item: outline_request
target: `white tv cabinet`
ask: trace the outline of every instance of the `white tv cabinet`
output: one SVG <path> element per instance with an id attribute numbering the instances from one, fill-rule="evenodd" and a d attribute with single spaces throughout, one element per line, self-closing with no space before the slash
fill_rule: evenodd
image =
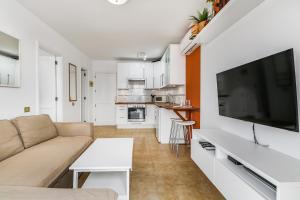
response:
<path id="1" fill-rule="evenodd" d="M 203 129 L 194 131 L 191 147 L 191 155 L 192 159 L 224 196 L 228 200 L 300 200 L 300 160 L 291 157 L 269 148 L 256 145 L 252 142 L 221 130 L 208 130 Z M 206 141 L 211 143 L 216 146 L 216 151 L 208 151 L 202 148 L 198 141 Z M 245 166 L 277 187 L 275 189 L 270 187 L 246 170 Z M 227 158 L 230 156 L 244 165 L 236 165 Z"/>

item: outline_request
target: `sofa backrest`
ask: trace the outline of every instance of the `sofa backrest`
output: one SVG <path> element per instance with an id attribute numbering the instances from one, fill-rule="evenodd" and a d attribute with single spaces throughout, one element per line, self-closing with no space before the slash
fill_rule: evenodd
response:
<path id="1" fill-rule="evenodd" d="M 13 122 L 19 131 L 22 140 L 25 148 L 28 148 L 35 145 L 53 138 L 57 137 L 58 135 L 56 128 L 54 124 L 48 115 L 39 115 L 35 116 L 32 116 L 18 117 L 13 120 Z"/>
<path id="2" fill-rule="evenodd" d="M 15 126 L 8 120 L 0 120 L 0 161 L 1 161 L 18 153 L 24 150 L 24 147 L 22 143 L 21 139 Z"/>

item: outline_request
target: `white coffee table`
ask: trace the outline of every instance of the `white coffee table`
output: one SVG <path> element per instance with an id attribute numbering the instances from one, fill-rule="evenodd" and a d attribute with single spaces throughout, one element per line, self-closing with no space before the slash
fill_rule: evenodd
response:
<path id="1" fill-rule="evenodd" d="M 130 172 L 132 169 L 133 141 L 133 138 L 116 138 L 104 139 L 96 139 L 93 144 L 73 163 L 69 169 L 73 171 L 73 188 L 78 188 L 78 173 L 83 172 L 90 172 L 90 174 L 82 187 L 83 188 L 107 188 L 112 189 L 119 194 L 119 199 L 129 200 L 130 182 Z"/>

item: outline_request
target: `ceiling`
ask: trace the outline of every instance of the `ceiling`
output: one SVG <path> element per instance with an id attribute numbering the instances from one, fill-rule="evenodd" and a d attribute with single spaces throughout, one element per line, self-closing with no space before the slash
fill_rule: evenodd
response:
<path id="1" fill-rule="evenodd" d="M 127 4 L 120 6 L 116 6 L 109 3 L 105 0 L 16 0 L 21 4 L 32 12 L 62 35 L 88 56 L 93 59 L 137 58 L 137 52 L 145 52 L 149 58 L 156 58 L 161 56 L 169 43 L 179 43 L 185 33 L 190 22 L 188 20 L 189 16 L 196 13 L 197 10 L 204 7 L 206 0 L 129 0 Z"/>

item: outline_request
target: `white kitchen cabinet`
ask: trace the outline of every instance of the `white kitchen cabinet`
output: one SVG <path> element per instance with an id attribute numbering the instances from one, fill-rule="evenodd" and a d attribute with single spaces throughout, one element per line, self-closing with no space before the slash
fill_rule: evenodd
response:
<path id="1" fill-rule="evenodd" d="M 162 66 L 160 61 L 156 62 L 153 63 L 154 79 L 154 88 L 157 89 L 161 88 L 161 76 L 162 72 L 161 67 Z"/>
<path id="2" fill-rule="evenodd" d="M 144 68 L 144 64 L 142 63 L 129 63 L 130 67 L 129 68 L 129 79 L 144 79 L 144 72 L 145 74 Z"/>
<path id="3" fill-rule="evenodd" d="M 180 50 L 180 48 L 178 44 L 170 44 L 168 48 L 163 56 L 162 61 L 161 59 L 163 72 L 161 75 L 161 83 L 162 87 L 169 87 L 179 85 L 185 85 L 186 75 L 186 60 L 185 56 L 181 55 Z"/>
<path id="4" fill-rule="evenodd" d="M 158 138 L 158 141 L 163 144 L 168 144 L 169 142 L 170 133 L 172 120 L 170 119 L 173 118 L 178 118 L 178 117 L 173 110 L 171 110 L 163 108 L 156 108 L 159 110 L 156 110 L 156 129 L 157 133 L 156 134 Z"/>
<path id="5" fill-rule="evenodd" d="M 128 89 L 128 80 L 130 65 L 130 63 L 118 63 L 117 72 L 117 88 L 120 89 Z"/>
<path id="6" fill-rule="evenodd" d="M 153 105 L 146 105 L 146 121 L 145 123 L 154 125 L 155 123 L 155 107 L 157 106 Z"/>
<path id="7" fill-rule="evenodd" d="M 116 108 L 116 121 L 117 125 L 126 125 L 128 122 L 128 112 L 127 105 L 117 105 Z"/>
<path id="8" fill-rule="evenodd" d="M 144 63 L 144 71 L 145 87 L 147 89 L 153 89 L 154 87 L 154 64 L 152 63 Z"/>

